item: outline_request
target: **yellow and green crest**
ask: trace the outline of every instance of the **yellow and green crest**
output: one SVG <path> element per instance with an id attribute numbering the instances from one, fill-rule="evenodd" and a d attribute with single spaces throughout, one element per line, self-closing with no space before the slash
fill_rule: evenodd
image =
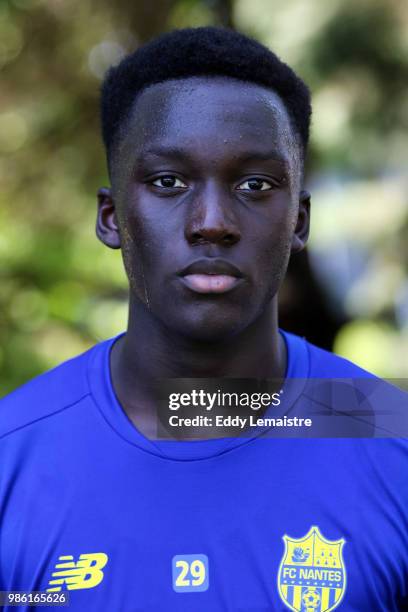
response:
<path id="1" fill-rule="evenodd" d="M 335 609 L 340 603 L 344 595 L 346 587 L 346 572 L 342 552 L 345 539 L 333 541 L 327 540 L 321 533 L 317 526 L 313 526 L 303 538 L 295 539 L 285 535 L 283 539 L 285 544 L 285 550 L 280 564 L 278 576 L 278 587 L 280 596 L 284 603 L 292 610 L 296 612 L 329 612 Z"/>

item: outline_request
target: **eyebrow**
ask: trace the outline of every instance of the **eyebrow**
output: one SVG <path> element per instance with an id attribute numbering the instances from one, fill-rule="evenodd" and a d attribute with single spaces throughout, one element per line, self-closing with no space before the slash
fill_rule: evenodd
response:
<path id="1" fill-rule="evenodd" d="M 234 155 L 234 158 L 237 162 L 242 163 L 253 161 L 275 161 L 287 167 L 289 166 L 289 159 L 276 150 L 271 150 L 269 151 L 248 151 L 244 152 L 240 155 Z M 175 147 L 163 147 L 159 146 L 154 148 L 148 149 L 142 152 L 139 159 L 142 160 L 148 156 L 172 158 L 181 161 L 187 161 L 191 160 L 190 154 L 185 150 Z"/>
<path id="2" fill-rule="evenodd" d="M 280 163 L 286 166 L 289 162 L 288 158 L 283 155 L 279 152 L 275 150 L 266 151 L 265 152 L 259 151 L 247 152 L 237 156 L 237 159 L 242 163 L 250 161 L 275 161 Z"/>
<path id="3" fill-rule="evenodd" d="M 176 147 L 159 147 L 161 146 L 146 150 L 141 152 L 140 158 L 141 160 L 147 156 L 163 157 L 167 157 L 180 160 L 182 161 L 187 160 L 190 158 L 189 154 L 185 151 Z"/>

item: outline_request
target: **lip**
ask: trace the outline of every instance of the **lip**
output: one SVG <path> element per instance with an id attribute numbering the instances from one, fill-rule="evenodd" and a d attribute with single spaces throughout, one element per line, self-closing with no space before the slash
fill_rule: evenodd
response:
<path id="1" fill-rule="evenodd" d="M 221 259 L 209 259 L 207 258 L 194 261 L 178 273 L 178 275 L 186 286 L 194 292 L 204 294 L 221 294 L 230 291 L 243 281 L 243 273 L 235 266 L 229 262 Z"/>
<path id="2" fill-rule="evenodd" d="M 201 258 L 203 259 L 196 260 L 181 270 L 178 274 L 180 276 L 184 276 L 197 274 L 210 275 L 226 275 L 238 278 L 242 278 L 243 276 L 242 272 L 236 266 L 225 260 L 217 258 Z"/>

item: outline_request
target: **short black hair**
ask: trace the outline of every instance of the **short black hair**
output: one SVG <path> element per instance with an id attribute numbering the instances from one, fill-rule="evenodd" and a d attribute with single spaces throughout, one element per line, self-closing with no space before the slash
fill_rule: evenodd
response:
<path id="1" fill-rule="evenodd" d="M 308 88 L 289 66 L 284 63 L 269 49 L 255 40 L 237 32 L 228 29 L 215 27 L 200 27 L 176 30 L 159 36 L 127 56 L 116 66 L 109 69 L 102 84 L 101 103 L 101 116 L 103 140 L 106 148 L 108 159 L 120 127 L 128 118 L 136 97 L 143 89 L 150 85 L 172 79 L 200 76 L 225 76 L 265 86 L 271 89 L 281 97 L 285 105 L 294 128 L 300 137 L 305 154 L 308 142 L 311 111 L 310 93 Z"/>

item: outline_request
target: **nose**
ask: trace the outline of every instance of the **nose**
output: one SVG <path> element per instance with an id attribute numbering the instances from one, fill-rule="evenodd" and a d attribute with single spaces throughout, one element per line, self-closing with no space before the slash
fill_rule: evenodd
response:
<path id="1" fill-rule="evenodd" d="M 222 246 L 232 246 L 238 242 L 241 237 L 236 214 L 234 210 L 234 203 L 228 193 L 211 183 L 194 196 L 194 201 L 190 202 L 189 210 L 185 228 L 185 236 L 187 241 L 192 245 L 212 243 Z"/>

